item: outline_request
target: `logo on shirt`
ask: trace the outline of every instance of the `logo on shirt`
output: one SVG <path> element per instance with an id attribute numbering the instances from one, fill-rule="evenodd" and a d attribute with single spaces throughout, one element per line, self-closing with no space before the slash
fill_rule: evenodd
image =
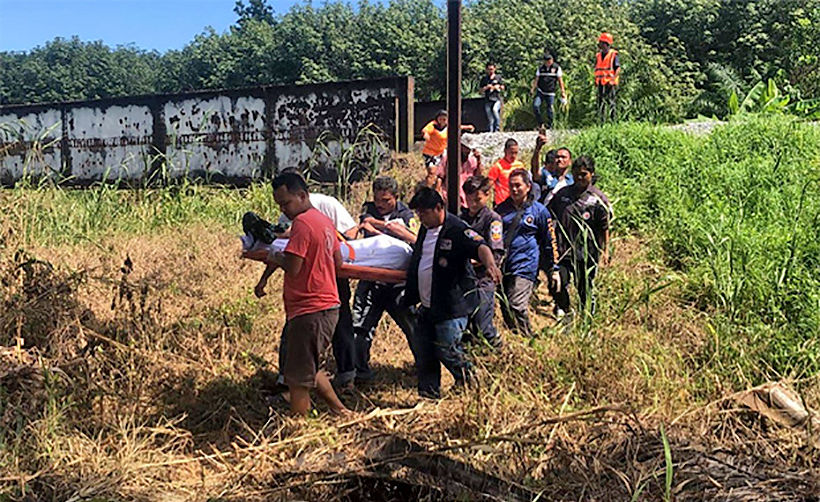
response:
<path id="1" fill-rule="evenodd" d="M 447 259 L 443 257 L 441 257 L 440 259 L 439 257 L 438 264 L 442 267 L 447 267 L 448 263 Z"/>
<path id="2" fill-rule="evenodd" d="M 415 234 L 419 234 L 418 233 L 420 229 L 420 224 L 417 218 L 415 217 L 414 217 L 409 220 L 409 230 Z"/>
<path id="3" fill-rule="evenodd" d="M 448 239 L 441 239 L 440 248 L 442 250 L 452 250 L 452 240 Z"/>
<path id="4" fill-rule="evenodd" d="M 584 220 L 588 220 L 589 219 L 591 215 L 590 215 L 589 211 L 585 211 L 582 215 L 582 217 Z"/>
<path id="5" fill-rule="evenodd" d="M 335 235 L 331 232 L 329 230 L 325 230 L 325 246 L 328 251 L 332 253 L 333 251 L 334 243 L 336 239 Z"/>
<path id="6" fill-rule="evenodd" d="M 497 242 L 501 241 L 503 236 L 503 223 L 500 221 L 493 221 L 490 225 L 490 237 L 492 241 Z"/>
<path id="7" fill-rule="evenodd" d="M 534 219 L 532 215 L 528 215 L 525 219 L 525 221 L 528 225 L 532 225 L 534 221 Z"/>
<path id="8" fill-rule="evenodd" d="M 477 242 L 481 242 L 484 240 L 483 239 L 478 233 L 471 229 L 466 229 L 464 233 L 469 238 Z"/>

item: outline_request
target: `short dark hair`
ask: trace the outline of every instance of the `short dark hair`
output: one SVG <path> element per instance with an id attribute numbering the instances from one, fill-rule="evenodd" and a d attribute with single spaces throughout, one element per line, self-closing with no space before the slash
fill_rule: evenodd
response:
<path id="1" fill-rule="evenodd" d="M 491 190 L 491 180 L 484 176 L 479 175 L 475 175 L 470 177 L 463 183 L 462 188 L 467 195 L 480 191 L 487 193 Z"/>
<path id="2" fill-rule="evenodd" d="M 398 183 L 396 179 L 390 176 L 382 176 L 374 179 L 372 185 L 372 189 L 374 194 L 380 191 L 387 191 L 396 197 L 398 194 Z"/>
<path id="3" fill-rule="evenodd" d="M 553 149 L 550 150 L 545 153 L 545 162 L 548 163 L 554 163 L 557 157 L 557 150 Z"/>
<path id="4" fill-rule="evenodd" d="M 570 158 L 572 157 L 572 153 L 570 149 L 568 147 L 562 146 L 555 150 L 556 154 L 560 151 L 565 151 L 569 154 Z"/>
<path id="5" fill-rule="evenodd" d="M 445 109 L 439 109 L 436 113 L 435 119 L 436 117 L 436 119 L 441 116 L 447 116 L 448 114 L 447 110 Z"/>
<path id="6" fill-rule="evenodd" d="M 490 61 L 486 63 L 485 68 L 491 66 L 497 66 L 492 62 Z"/>
<path id="7" fill-rule="evenodd" d="M 504 149 L 505 151 L 512 147 L 513 146 L 517 146 L 518 142 L 513 138 L 508 138 L 510 139 L 507 139 L 504 145 Z"/>
<path id="8" fill-rule="evenodd" d="M 440 205 L 440 206 L 444 207 L 444 202 L 440 194 L 434 189 L 425 186 L 420 188 L 414 195 L 409 204 L 410 209 L 415 210 L 433 209 Z"/>
<path id="9" fill-rule="evenodd" d="M 300 191 L 309 192 L 307 184 L 304 178 L 297 172 L 288 170 L 277 175 L 272 181 L 273 190 L 276 190 L 284 185 L 290 193 L 296 193 Z"/>
<path id="10" fill-rule="evenodd" d="M 529 172 L 525 169 L 521 168 L 517 168 L 512 171 L 509 175 L 508 180 L 516 176 L 521 176 L 528 185 L 532 185 L 532 181 L 530 177 Z"/>
<path id="11" fill-rule="evenodd" d="M 595 163 L 593 158 L 585 155 L 581 155 L 573 161 L 572 166 L 572 170 L 574 171 L 582 169 L 586 170 L 593 174 L 595 173 Z"/>

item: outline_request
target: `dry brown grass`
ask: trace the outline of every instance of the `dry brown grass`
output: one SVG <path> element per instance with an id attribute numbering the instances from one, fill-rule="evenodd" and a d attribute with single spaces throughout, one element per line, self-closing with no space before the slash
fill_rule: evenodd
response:
<path id="1" fill-rule="evenodd" d="M 3 311 L 0 315 L 3 396 L 0 490 L 10 500 L 268 500 L 301 498 L 308 500 L 449 500 L 466 484 L 472 467 L 546 500 L 631 500 L 656 500 L 664 498 L 664 454 L 657 424 L 667 422 L 674 466 L 672 493 L 676 499 L 784 500 L 818 492 L 811 480 L 816 457 L 799 434 L 780 429 L 732 406 L 696 356 L 708 335 L 706 315 L 679 301 L 680 280 L 651 259 L 647 238 L 630 237 L 617 242 L 614 264 L 600 275 L 601 309 L 595 321 L 565 332 L 547 314 L 535 317 L 541 336 L 527 341 L 502 330 L 507 342 L 501 354 L 476 349 L 477 387 L 460 394 L 448 392 L 452 379 L 445 375 L 445 400 L 419 403 L 415 393 L 411 354 L 401 333 L 386 316 L 379 328 L 371 355 L 378 375 L 372 384 L 343 398 L 359 414 L 353 419 L 335 419 L 321 412 L 306 421 L 287 418 L 285 405 L 268 401 L 283 317 L 279 296 L 281 275 L 272 280 L 267 298 L 255 300 L 251 290 L 261 270 L 258 264 L 239 260 L 237 236 L 205 226 L 169 229 L 156 235 L 116 236 L 92 244 L 33 248 L 15 256 L 11 239 L 0 251 Z M 458 461 L 434 477 L 424 469 L 448 459 Z M 803 382 L 801 390 L 816 403 L 817 382 Z M 353 208 L 366 197 L 367 186 L 354 188 Z"/>

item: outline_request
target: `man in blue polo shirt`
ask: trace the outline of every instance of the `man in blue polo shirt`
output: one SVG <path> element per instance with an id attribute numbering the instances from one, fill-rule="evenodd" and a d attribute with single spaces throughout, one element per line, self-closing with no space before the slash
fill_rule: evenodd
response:
<path id="1" fill-rule="evenodd" d="M 504 275 L 502 284 L 507 303 L 502 307 L 505 323 L 509 328 L 523 335 L 533 336 L 528 312 L 532 290 L 538 274 L 540 259 L 545 268 L 552 271 L 551 278 L 554 282 L 560 280 L 558 272 L 555 235 L 550 213 L 544 205 L 532 199 L 530 192 L 532 183 L 526 169 L 516 169 L 510 175 L 510 197 L 496 207 L 497 213 L 501 216 L 504 226 L 505 261 L 503 269 Z"/>

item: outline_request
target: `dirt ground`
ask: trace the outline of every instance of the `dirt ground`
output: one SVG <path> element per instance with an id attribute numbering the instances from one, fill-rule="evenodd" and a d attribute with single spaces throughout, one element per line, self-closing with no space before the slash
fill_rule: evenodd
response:
<path id="1" fill-rule="evenodd" d="M 4 423 L 2 493 L 15 500 L 817 500 L 816 453 L 802 431 L 779 427 L 736 404 L 729 391 L 713 380 L 698 355 L 709 340 L 709 316 L 682 301 L 675 274 L 652 260 L 647 236 L 616 240 L 613 264 L 598 278 L 601 301 L 597 318 L 568 328 L 550 317 L 549 295 L 542 284 L 533 302 L 538 337 L 526 340 L 502 329 L 506 347 L 498 353 L 477 345 L 470 349 L 478 370 L 475 387 L 455 393 L 445 370 L 442 401 L 418 400 L 411 355 L 403 335 L 387 316 L 381 321 L 372 351 L 376 380 L 341 397 L 357 414 L 348 420 L 330 417 L 321 406 L 307 421 L 287 417 L 287 404 L 275 393 L 276 354 L 284 318 L 280 300 L 281 274 L 274 277 L 263 300 L 251 294 L 262 265 L 240 259 L 237 235 L 201 225 L 150 235 L 113 238 L 93 244 L 29 249 L 15 257 L 6 252 L 2 264 L 5 312 L 0 317 L 9 340 L 21 339 L 2 380 L 7 389 Z M 817 382 L 802 382 L 809 404 Z"/>

